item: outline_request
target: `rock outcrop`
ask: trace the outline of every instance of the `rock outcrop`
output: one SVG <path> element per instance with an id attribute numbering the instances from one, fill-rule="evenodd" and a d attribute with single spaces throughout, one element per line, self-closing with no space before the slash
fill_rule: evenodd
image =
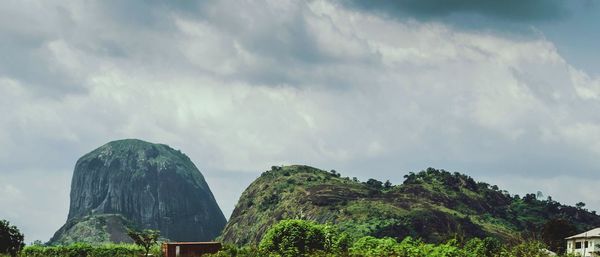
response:
<path id="1" fill-rule="evenodd" d="M 226 221 L 201 173 L 186 155 L 163 144 L 155 144 L 133 139 L 111 142 L 85 155 L 77 161 L 72 180 L 70 198 L 70 208 L 66 224 L 58 230 L 50 241 L 51 244 L 63 244 L 73 242 L 101 243 L 106 242 L 125 242 L 131 240 L 124 234 L 127 226 L 137 229 L 159 229 L 162 237 L 176 241 L 199 241 L 212 240 L 221 233 Z"/>

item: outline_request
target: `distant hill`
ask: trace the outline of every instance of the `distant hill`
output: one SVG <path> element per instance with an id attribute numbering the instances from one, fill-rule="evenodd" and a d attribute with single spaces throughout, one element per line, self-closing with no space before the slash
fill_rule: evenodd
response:
<path id="1" fill-rule="evenodd" d="M 76 163 L 71 185 L 70 206 L 67 222 L 55 234 L 50 240 L 49 244 L 68 244 L 74 242 L 103 243 L 110 242 L 131 242 L 126 233 L 127 228 L 142 229 L 159 229 L 163 238 L 182 241 L 200 241 L 211 240 L 218 236 L 226 222 L 224 217 L 201 173 L 186 155 L 166 145 L 156 144 L 134 139 L 129 139 L 110 142 L 80 158 Z"/>
<path id="2" fill-rule="evenodd" d="M 353 236 L 373 235 L 379 237 L 389 236 L 401 239 L 407 236 L 418 237 L 427 242 L 438 242 L 453 238 L 462 238 L 493 236 L 509 242 L 540 235 L 541 226 L 552 219 L 565 219 L 579 230 L 600 226 L 600 216 L 581 208 L 563 205 L 551 199 L 538 200 L 534 194 L 529 194 L 522 197 L 511 195 L 507 192 L 485 183 L 476 181 L 466 175 L 430 168 L 424 171 L 406 175 L 403 184 L 394 186 L 373 179 L 364 182 L 342 177 L 334 171 L 329 172 L 306 166 L 295 166 L 275 167 L 265 172 L 243 192 L 221 236 L 222 241 L 241 245 L 258 243 L 268 228 L 279 220 L 291 218 L 302 218 L 323 223 L 334 223 Z"/>

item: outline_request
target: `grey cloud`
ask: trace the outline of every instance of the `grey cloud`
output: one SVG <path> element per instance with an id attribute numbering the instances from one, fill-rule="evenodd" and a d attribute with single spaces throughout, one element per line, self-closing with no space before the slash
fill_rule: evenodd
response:
<path id="1" fill-rule="evenodd" d="M 3 57 L 4 62 L 0 62 L 0 76 L 18 78 L 30 85 L 38 88 L 42 93 L 42 95 L 56 95 L 71 91 L 80 91 L 81 87 L 77 83 L 76 79 L 66 71 L 62 70 L 55 65 L 51 52 L 49 51 L 47 43 L 56 38 L 61 29 L 53 26 L 59 24 L 55 10 L 44 14 L 32 15 L 39 10 L 24 8 L 15 3 L 6 3 L 0 9 L 0 53 Z M 51 86 L 48 82 L 52 82 Z"/>
<path id="2" fill-rule="evenodd" d="M 85 79 L 89 72 L 102 67 L 93 65 L 98 58 L 111 58 L 115 62 L 136 58 L 136 61 L 152 63 L 156 60 L 142 60 L 154 53 L 164 53 L 159 57 L 183 60 L 181 54 L 174 51 L 158 51 L 167 48 L 172 37 L 168 31 L 175 31 L 171 15 L 175 13 L 186 12 L 193 13 L 202 4 L 164 2 L 160 1 L 134 1 L 78 2 L 46 1 L 33 6 L 19 1 L 12 1 L 1 5 L 0 10 L 0 53 L 5 61 L 0 62 L 0 76 L 6 77 L 20 81 L 40 96 L 58 97 L 70 94 L 82 94 L 86 92 Z M 66 65 L 81 66 L 81 63 L 67 63 L 69 56 L 63 56 L 52 47 L 62 44 L 66 47 L 75 49 L 81 56 L 75 56 L 76 61 L 86 61 L 86 70 L 75 71 Z M 135 33 L 136 37 L 126 37 Z"/>
<path id="3" fill-rule="evenodd" d="M 6 45 L 0 49 L 10 62 L 0 63 L 0 74 L 21 81 L 43 96 L 60 96 L 66 93 L 85 93 L 87 89 L 84 77 L 106 65 L 121 64 L 131 66 L 139 66 L 156 73 L 182 73 L 211 75 L 223 80 L 270 86 L 289 85 L 298 87 L 323 84 L 343 88 L 367 82 L 364 76 L 338 76 L 324 71 L 330 68 L 353 75 L 355 67 L 346 65 L 348 61 L 362 63 L 363 67 L 376 67 L 381 59 L 377 52 L 369 51 L 365 41 L 362 48 L 367 49 L 361 56 L 331 55 L 329 50 L 323 49 L 309 22 L 319 21 L 305 2 L 288 3 L 290 8 L 281 9 L 276 3 L 254 4 L 244 1 L 233 5 L 228 2 L 191 2 L 179 3 L 156 1 L 117 1 L 95 2 L 66 3 L 58 2 L 48 2 L 37 10 L 21 13 L 22 20 L 10 21 L 16 25 L 0 27 Z M 222 46 L 220 59 L 213 61 L 235 64 L 233 71 L 227 74 L 215 74 L 214 65 L 198 66 L 197 61 L 206 63 L 205 56 L 200 56 L 179 47 L 181 42 L 203 39 L 221 39 Z M 83 68 L 76 73 L 61 62 L 64 56 L 55 56 L 49 46 L 53 42 L 64 43 L 66 47 L 76 50 L 81 56 L 75 56 L 75 61 L 86 62 L 86 65 L 72 64 Z M 180 20 L 218 28 L 210 34 L 190 36 L 177 25 Z M 27 10 L 26 5 L 17 3 L 0 9 L 4 17 L 15 10 Z M 250 54 L 254 61 L 248 62 L 241 59 L 240 50 Z M 40 9 L 48 10 L 44 16 L 31 15 Z M 312 76 L 316 83 L 306 83 L 305 76 Z M 27 24 L 35 24 L 41 28 L 33 31 Z M 331 26 L 325 20 L 321 20 L 319 25 Z"/>
<path id="4" fill-rule="evenodd" d="M 428 19 L 449 16 L 455 14 L 476 14 L 496 18 L 501 20 L 536 21 L 545 20 L 543 21 L 560 19 L 564 17 L 568 14 L 565 1 L 555 0 L 531 0 L 527 1 L 515 0 L 505 0 L 501 1 L 495 0 L 396 0 L 388 1 L 384 0 L 362 1 L 350 0 L 352 1 L 340 1 L 340 3 L 356 8 L 384 13 L 393 17 L 404 16 L 411 16 L 420 19 Z"/>
<path id="5" fill-rule="evenodd" d="M 206 36 L 225 39 L 227 44 L 233 43 L 237 45 L 223 45 L 222 49 L 229 49 L 228 57 L 234 59 L 238 65 L 233 73 L 219 76 L 223 79 L 246 82 L 253 84 L 272 86 L 287 85 L 297 87 L 308 86 L 305 79 L 308 75 L 313 78 L 312 85 L 327 84 L 331 87 L 343 88 L 353 86 L 365 81 L 357 76 L 335 77 L 322 71 L 330 69 L 344 70 L 349 74 L 354 74 L 351 67 L 346 66 L 347 62 L 360 63 L 365 67 L 371 67 L 379 65 L 380 57 L 375 51 L 371 51 L 365 41 L 360 43 L 362 52 L 359 56 L 343 55 L 332 55 L 330 51 L 322 47 L 314 26 L 322 26 L 326 27 L 332 25 L 326 17 L 317 17 L 306 2 L 285 2 L 286 8 L 281 8 L 277 2 L 266 1 L 259 5 L 249 2 L 238 2 L 232 5 L 228 1 L 216 2 L 209 8 L 199 8 L 196 14 L 187 13 L 182 17 L 187 21 L 218 27 L 218 31 Z M 250 63 L 240 59 L 240 51 L 250 54 L 255 60 Z M 187 54 L 189 59 L 203 58 Z M 330 33 L 335 34 L 340 32 L 335 30 Z"/>

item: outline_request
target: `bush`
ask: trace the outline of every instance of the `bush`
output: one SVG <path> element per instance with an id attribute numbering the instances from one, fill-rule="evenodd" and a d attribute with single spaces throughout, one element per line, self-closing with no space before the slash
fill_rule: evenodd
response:
<path id="1" fill-rule="evenodd" d="M 204 255 L 202 256 L 211 257 L 235 257 L 239 256 L 248 257 L 257 257 L 268 256 L 268 253 L 265 253 L 260 251 L 256 248 L 247 246 L 239 248 L 234 245 L 224 245 L 222 249 L 217 253 Z"/>
<path id="2" fill-rule="evenodd" d="M 390 256 L 398 254 L 398 243 L 395 239 L 391 238 L 376 238 L 371 236 L 367 236 L 358 239 L 352 246 L 348 251 L 354 256 Z"/>
<path id="3" fill-rule="evenodd" d="M 535 241 L 530 241 L 532 242 L 527 242 L 517 245 L 511 249 L 508 256 L 513 257 L 549 257 L 550 255 L 542 249 L 546 249 L 546 247 L 543 243 Z"/>
<path id="4" fill-rule="evenodd" d="M 123 257 L 138 257 L 139 255 L 144 253 L 144 249 L 138 246 L 131 244 L 109 244 L 98 246 L 94 246 L 82 243 L 77 243 L 67 246 L 39 246 L 41 245 L 28 246 L 23 249 L 21 256 L 24 257 L 112 257 L 116 256 Z M 153 248 L 151 252 L 156 256 L 160 256 L 160 249 L 158 248 Z"/>
<path id="5" fill-rule="evenodd" d="M 467 255 L 471 257 L 485 256 L 490 257 L 494 257 L 501 256 L 501 254 L 504 250 L 501 242 L 494 238 L 489 237 L 482 240 L 478 238 L 474 238 L 470 240 L 465 244 L 464 249 Z"/>
<path id="6" fill-rule="evenodd" d="M 227 245 L 218 253 L 206 256 L 215 257 L 239 257 L 278 256 L 301 256 L 324 257 L 344 256 L 359 257 L 385 257 L 389 256 L 402 257 L 549 257 L 548 253 L 544 250 L 545 246 L 539 242 L 527 242 L 511 246 L 505 245 L 496 239 L 492 238 L 487 238 L 483 239 L 475 238 L 470 240 L 462 247 L 457 240 L 451 240 L 444 244 L 430 244 L 407 237 L 403 241 L 399 242 L 392 238 L 378 238 L 370 236 L 365 236 L 356 240 L 347 251 L 330 249 L 324 244 L 317 249 L 301 252 L 298 248 L 289 247 L 287 251 L 275 248 L 266 248 L 258 249 L 246 246 L 241 248 L 231 245 Z M 343 233 L 337 234 L 338 240 L 344 237 Z M 573 255 L 563 255 L 563 257 L 577 257 Z M 315 224 L 308 221 L 309 225 Z"/>
<path id="7" fill-rule="evenodd" d="M 25 246 L 23 240 L 24 242 L 24 236 L 19 230 L 16 226 L 11 226 L 9 222 L 5 220 L 0 220 L 0 254 L 6 254 L 12 256 L 16 256 L 21 250 Z"/>
<path id="8" fill-rule="evenodd" d="M 378 238 L 367 236 L 359 239 L 354 243 L 350 249 L 351 256 L 381 256 L 416 257 L 458 257 L 471 256 L 466 254 L 464 250 L 459 247 L 456 240 L 452 240 L 445 244 L 436 245 L 424 243 L 418 240 L 415 240 L 410 237 L 405 238 L 402 242 L 398 243 L 394 238 Z"/>
<path id="9" fill-rule="evenodd" d="M 340 233 L 335 227 L 328 225 L 321 225 L 311 221 L 299 220 L 282 220 L 266 232 L 259 245 L 259 250 L 277 254 L 284 256 L 302 256 L 321 251 L 334 253 L 337 252 L 346 251 L 351 241 L 346 233 Z"/>

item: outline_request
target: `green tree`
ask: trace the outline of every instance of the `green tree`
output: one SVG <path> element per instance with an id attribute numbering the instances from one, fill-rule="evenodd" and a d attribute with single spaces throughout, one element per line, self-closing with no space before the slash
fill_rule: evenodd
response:
<path id="1" fill-rule="evenodd" d="M 386 180 L 386 181 L 383 186 L 384 186 L 385 189 L 390 189 L 392 187 L 392 183 L 388 180 Z"/>
<path id="2" fill-rule="evenodd" d="M 542 230 L 541 235 L 544 242 L 548 247 L 552 251 L 561 254 L 565 252 L 566 241 L 563 239 L 576 233 L 576 227 L 568 221 L 561 219 L 553 219 L 555 220 L 550 220 L 544 224 Z"/>
<path id="3" fill-rule="evenodd" d="M 147 229 L 142 231 L 130 230 L 132 229 L 128 230 L 128 235 L 133 239 L 134 243 L 144 248 L 145 254 L 146 257 L 147 257 L 149 252 L 153 245 L 157 244 L 160 235 L 159 231 L 155 230 L 151 230 Z"/>
<path id="4" fill-rule="evenodd" d="M 24 242 L 24 236 L 19 230 L 16 226 L 11 226 L 9 222 L 5 220 L 0 220 L 0 254 L 7 254 L 11 256 L 17 256 L 17 255 L 25 245 Z"/>
<path id="5" fill-rule="evenodd" d="M 377 180 L 372 178 L 370 178 L 365 184 L 372 188 L 377 190 L 381 190 L 383 187 L 383 182 Z"/>
<path id="6" fill-rule="evenodd" d="M 338 232 L 334 227 L 327 225 L 321 225 L 311 221 L 301 220 L 293 219 L 295 220 L 282 220 L 267 231 L 259 244 L 259 250 L 266 252 L 278 254 L 282 256 L 303 256 L 320 251 L 334 252 L 345 251 L 349 244 L 349 238 L 346 234 Z"/>
<path id="7" fill-rule="evenodd" d="M 413 247 L 412 242 L 410 238 L 404 240 L 411 243 L 404 243 L 400 246 L 395 239 L 387 237 L 383 238 L 377 238 L 370 236 L 366 236 L 360 238 L 356 240 L 350 249 L 350 253 L 354 256 L 407 256 L 406 252 L 414 252 L 419 248 Z"/>

